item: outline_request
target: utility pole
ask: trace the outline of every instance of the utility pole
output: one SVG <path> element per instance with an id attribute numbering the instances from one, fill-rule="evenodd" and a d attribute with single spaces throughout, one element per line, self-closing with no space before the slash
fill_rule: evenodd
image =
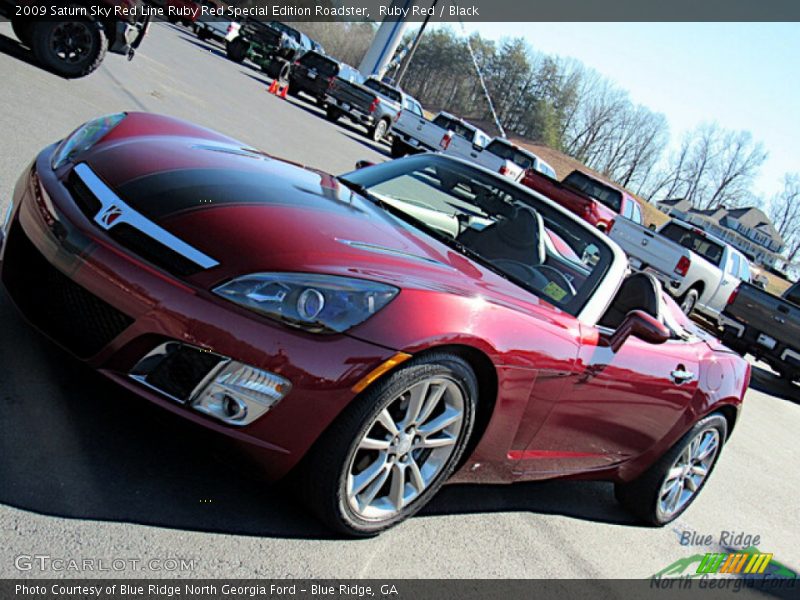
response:
<path id="1" fill-rule="evenodd" d="M 407 55 L 405 56 L 396 76 L 396 83 L 399 87 L 404 76 L 416 50 L 420 43 L 424 31 L 433 13 L 438 0 L 432 0 L 431 9 L 426 16 Z"/>

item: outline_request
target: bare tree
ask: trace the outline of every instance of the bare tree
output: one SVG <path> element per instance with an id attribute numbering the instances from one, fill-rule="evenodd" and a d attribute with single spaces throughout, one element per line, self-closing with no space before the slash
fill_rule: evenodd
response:
<path id="1" fill-rule="evenodd" d="M 784 188 L 770 201 L 769 216 L 774 226 L 784 239 L 785 243 L 785 253 L 787 265 L 794 263 L 800 253 L 800 173 L 793 173 L 784 175 Z"/>

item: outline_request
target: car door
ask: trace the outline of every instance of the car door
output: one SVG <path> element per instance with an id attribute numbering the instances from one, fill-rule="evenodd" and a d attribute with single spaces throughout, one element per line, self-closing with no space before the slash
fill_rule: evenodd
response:
<path id="1" fill-rule="evenodd" d="M 600 343 L 600 336 L 610 331 L 595 326 L 587 331 L 579 353 L 576 370 L 551 409 L 547 419 L 530 441 L 523 461 L 514 469 L 518 474 L 530 479 L 540 475 L 607 468 L 642 454 L 666 435 L 684 412 L 697 388 L 702 342 L 694 337 L 692 341 L 674 339 L 660 345 L 652 345 L 631 336 L 617 352 Z"/>
<path id="2" fill-rule="evenodd" d="M 740 281 L 741 263 L 742 258 L 737 252 L 729 252 L 726 262 L 720 266 L 722 271 L 722 276 L 718 287 L 705 306 L 706 311 L 715 315 L 719 314 L 725 306 L 732 292 L 738 285 Z"/>

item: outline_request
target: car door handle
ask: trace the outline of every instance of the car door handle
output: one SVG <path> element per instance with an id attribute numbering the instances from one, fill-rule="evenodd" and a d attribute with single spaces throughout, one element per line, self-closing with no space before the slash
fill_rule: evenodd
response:
<path id="1" fill-rule="evenodd" d="M 679 367 L 671 372 L 671 378 L 675 383 L 679 385 L 685 383 L 694 379 L 695 375 L 691 372 L 686 370 L 682 367 Z"/>

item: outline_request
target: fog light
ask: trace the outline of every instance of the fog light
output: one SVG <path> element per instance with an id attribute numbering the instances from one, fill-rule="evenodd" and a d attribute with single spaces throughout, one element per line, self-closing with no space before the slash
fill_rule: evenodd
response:
<path id="1" fill-rule="evenodd" d="M 292 387 L 288 380 L 276 374 L 231 360 L 197 395 L 191 402 L 193 408 L 229 424 L 241 426 L 249 424 L 264 414 L 288 394 Z"/>

